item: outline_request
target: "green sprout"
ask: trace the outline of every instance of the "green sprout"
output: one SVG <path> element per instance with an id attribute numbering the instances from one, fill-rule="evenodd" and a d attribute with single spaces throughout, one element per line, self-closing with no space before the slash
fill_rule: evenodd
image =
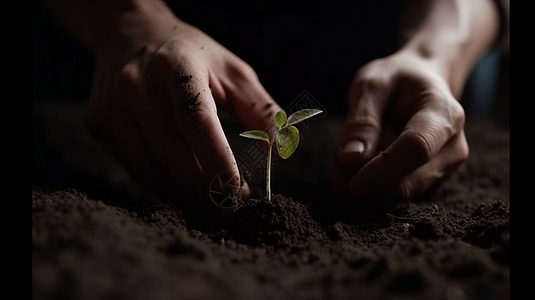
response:
<path id="1" fill-rule="evenodd" d="M 266 184 L 266 190 L 268 201 L 271 201 L 271 190 L 270 186 L 271 166 L 271 154 L 273 145 L 275 145 L 279 156 L 285 159 L 289 158 L 295 151 L 299 142 L 299 130 L 294 125 L 318 114 L 322 113 L 322 111 L 317 109 L 303 109 L 292 114 L 288 117 L 284 111 L 279 111 L 274 118 L 274 124 L 278 127 L 278 131 L 274 139 L 270 141 L 268 133 L 258 130 L 247 131 L 240 133 L 240 136 L 267 142 L 269 145 L 267 159 Z"/>

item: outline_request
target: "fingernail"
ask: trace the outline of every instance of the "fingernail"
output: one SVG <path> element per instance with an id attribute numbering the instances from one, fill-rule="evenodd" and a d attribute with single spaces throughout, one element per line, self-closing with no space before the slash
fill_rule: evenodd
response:
<path id="1" fill-rule="evenodd" d="M 353 141 L 348 142 L 344 147 L 342 152 L 347 153 L 354 153 L 363 154 L 365 150 L 365 146 L 363 142 L 357 140 L 353 140 Z"/>

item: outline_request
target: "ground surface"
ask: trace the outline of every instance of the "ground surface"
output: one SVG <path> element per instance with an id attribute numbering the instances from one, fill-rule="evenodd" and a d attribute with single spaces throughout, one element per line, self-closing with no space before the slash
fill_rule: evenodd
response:
<path id="1" fill-rule="evenodd" d="M 304 134 L 301 146 L 287 164 L 274 164 L 272 189 L 275 194 L 273 202 L 268 203 L 262 199 L 252 199 L 232 210 L 228 210 L 203 225 L 189 220 L 186 214 L 170 203 L 150 202 L 146 205 L 133 205 L 147 198 L 114 163 L 111 158 L 93 148 L 80 129 L 72 123 L 78 117 L 79 107 L 34 106 L 34 181 L 32 192 L 32 299 L 439 299 L 452 300 L 475 299 L 509 299 L 510 283 L 509 251 L 510 239 L 509 196 L 509 130 L 487 122 L 471 121 L 466 127 L 471 153 L 470 159 L 462 169 L 437 188 L 401 208 L 395 217 L 385 216 L 374 221 L 364 222 L 328 210 L 317 203 L 329 202 L 330 195 L 323 185 L 326 166 L 340 125 L 325 118 L 314 121 L 323 125 Z M 244 154 L 245 141 L 231 141 L 238 155 Z M 283 180 L 290 180 L 294 186 L 286 185 Z"/>

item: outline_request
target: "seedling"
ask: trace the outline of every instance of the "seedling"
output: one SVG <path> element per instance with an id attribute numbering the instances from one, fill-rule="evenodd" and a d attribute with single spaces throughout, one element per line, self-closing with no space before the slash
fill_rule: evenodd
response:
<path id="1" fill-rule="evenodd" d="M 270 140 L 268 133 L 258 130 L 247 131 L 240 133 L 240 136 L 263 141 L 269 143 L 267 159 L 266 182 L 266 193 L 269 201 L 271 201 L 271 190 L 270 186 L 271 166 L 271 159 L 272 149 L 275 144 L 279 156 L 285 159 L 289 158 L 295 151 L 299 142 L 299 131 L 297 127 L 293 126 L 301 122 L 318 114 L 322 113 L 322 111 L 317 109 L 303 109 L 292 114 L 288 117 L 284 111 L 279 111 L 274 118 L 274 124 L 278 127 L 278 131 L 274 139 Z"/>

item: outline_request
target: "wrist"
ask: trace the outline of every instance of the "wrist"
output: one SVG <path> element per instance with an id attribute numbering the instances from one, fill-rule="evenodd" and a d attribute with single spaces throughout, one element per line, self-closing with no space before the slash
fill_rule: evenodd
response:
<path id="1" fill-rule="evenodd" d="M 415 36 L 404 45 L 398 52 L 405 55 L 409 55 L 418 59 L 426 62 L 435 69 L 436 72 L 441 75 L 447 83 L 453 95 L 459 99 L 473 64 L 476 59 L 473 55 L 467 55 L 466 50 L 466 36 L 451 34 L 444 34 L 441 36 L 430 37 L 426 36 Z"/>
<path id="2" fill-rule="evenodd" d="M 445 80 L 453 95 L 458 99 L 462 91 L 465 82 L 469 74 L 470 69 L 466 66 L 472 66 L 470 62 L 466 61 L 466 58 L 461 55 L 463 53 L 462 48 L 463 43 L 461 42 L 447 44 L 444 39 L 441 47 L 420 41 L 416 39 L 407 43 L 400 49 L 396 53 L 396 54 L 420 61 L 426 64 L 434 72 L 439 75 Z"/>
<path id="3" fill-rule="evenodd" d="M 406 20 L 402 28 L 402 47 L 399 51 L 410 53 L 425 60 L 432 61 L 440 67 L 440 72 L 448 84 L 454 96 L 459 99 L 469 74 L 479 59 L 492 45 L 495 41 L 499 27 L 499 21 L 496 7 L 493 1 L 487 0 L 453 0 L 447 1 L 442 0 L 420 2 L 427 5 L 417 6 L 423 18 L 416 15 L 407 15 Z"/>

